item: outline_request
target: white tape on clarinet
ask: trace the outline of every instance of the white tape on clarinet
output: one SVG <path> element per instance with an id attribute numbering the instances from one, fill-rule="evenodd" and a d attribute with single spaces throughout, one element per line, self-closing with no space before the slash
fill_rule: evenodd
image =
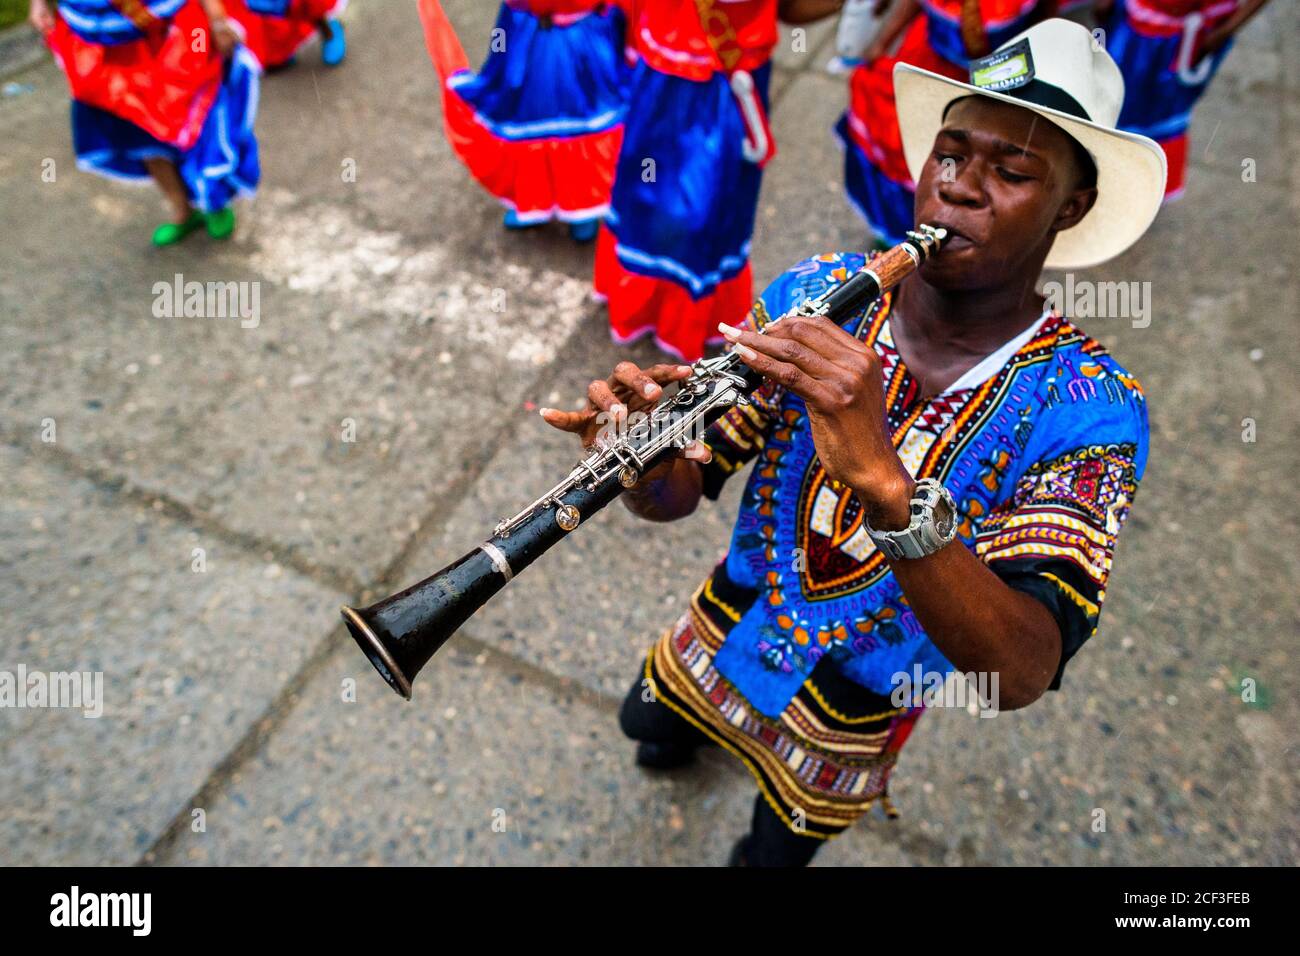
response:
<path id="1" fill-rule="evenodd" d="M 488 555 L 497 571 L 501 573 L 507 582 L 513 578 L 513 571 L 506 556 L 497 546 L 490 542 L 485 542 L 479 547 Z"/>

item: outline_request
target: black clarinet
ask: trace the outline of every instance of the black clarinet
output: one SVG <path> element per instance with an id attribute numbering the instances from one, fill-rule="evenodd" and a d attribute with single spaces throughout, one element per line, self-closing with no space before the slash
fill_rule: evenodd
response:
<path id="1" fill-rule="evenodd" d="M 364 609 L 342 607 L 342 616 L 351 634 L 384 679 L 409 701 L 414 677 L 470 616 L 546 551 L 640 480 L 641 476 L 703 435 L 704 429 L 735 406 L 749 404 L 749 397 L 762 383 L 762 377 L 732 353 L 693 363 L 691 376 L 646 413 L 634 413 L 613 435 L 603 436 L 563 480 L 517 514 L 498 523 L 488 540 L 429 578 Z M 948 236 L 945 229 L 921 225 L 903 242 L 885 252 L 823 295 L 802 303 L 789 315 L 824 316 L 837 324 L 902 281 L 937 251 Z"/>

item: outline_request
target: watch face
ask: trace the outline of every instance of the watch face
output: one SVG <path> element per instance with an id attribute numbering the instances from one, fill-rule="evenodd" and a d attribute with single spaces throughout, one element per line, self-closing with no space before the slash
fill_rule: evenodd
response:
<path id="1" fill-rule="evenodd" d="M 953 531 L 956 516 L 952 507 L 946 497 L 940 497 L 933 509 L 935 528 L 941 536 L 946 537 Z"/>

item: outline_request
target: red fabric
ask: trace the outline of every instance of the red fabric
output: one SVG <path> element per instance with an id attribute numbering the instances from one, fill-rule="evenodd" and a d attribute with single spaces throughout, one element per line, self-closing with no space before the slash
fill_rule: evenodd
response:
<path id="1" fill-rule="evenodd" d="M 337 0 L 295 0 L 289 9 L 289 16 L 281 17 L 256 14 L 249 10 L 244 0 L 225 0 L 227 15 L 243 27 L 245 34 L 245 44 L 265 68 L 280 66 L 289 61 L 303 45 L 318 32 L 318 25 L 337 7 Z"/>
<path id="2" fill-rule="evenodd" d="M 752 275 L 749 263 L 734 277 L 721 283 L 710 295 L 695 300 L 684 287 L 672 282 L 631 272 L 620 263 L 616 255 L 614 235 L 602 224 L 597 241 L 594 286 L 597 293 L 606 298 L 612 334 L 624 342 L 652 332 L 658 344 L 684 361 L 691 362 L 703 357 L 705 344 L 721 339 L 716 327 L 720 321 L 736 326 L 743 320 L 752 303 Z"/>
<path id="3" fill-rule="evenodd" d="M 978 13 L 983 23 L 1005 23 L 1023 16 L 1031 11 L 1040 0 L 978 0 Z M 965 0 L 921 0 L 922 4 L 929 9 L 954 20 L 960 19 L 963 11 Z"/>
<path id="4" fill-rule="evenodd" d="M 628 45 L 655 71 L 697 81 L 708 80 L 714 73 L 757 69 L 766 63 L 777 40 L 777 0 L 622 0 L 621 4 L 629 18 Z"/>
<path id="5" fill-rule="evenodd" d="M 438 0 L 419 0 L 419 11 L 427 50 L 440 78 L 440 88 L 445 91 L 448 78 L 457 72 L 469 68 L 469 60 L 455 32 Z"/>
<path id="6" fill-rule="evenodd" d="M 956 66 L 934 52 L 929 44 L 927 22 L 924 17 L 918 17 L 909 26 L 895 56 L 883 56 L 854 70 L 850 82 L 849 135 L 877 168 L 892 181 L 911 186 L 911 177 L 904 157 L 893 86 L 893 69 L 896 63 L 902 62 L 955 79 L 967 81 L 968 71 Z"/>
<path id="7" fill-rule="evenodd" d="M 489 192 L 526 218 L 531 214 L 553 214 L 565 219 L 585 219 L 603 215 L 608 208 L 623 131 L 621 125 L 601 132 L 563 138 L 513 141 L 498 138 L 474 120 L 472 111 L 454 93 L 444 92 L 444 126 L 453 149 L 475 179 Z"/>
<path id="8" fill-rule="evenodd" d="M 893 728 L 893 732 L 884 750 L 889 753 L 897 753 L 901 751 L 924 710 L 920 707 L 915 707 L 896 719 Z"/>
<path id="9" fill-rule="evenodd" d="M 1129 25 L 1140 35 L 1151 37 L 1162 37 L 1179 36 L 1184 32 L 1187 18 L 1198 11 L 1203 17 L 1198 33 L 1196 43 L 1199 48 L 1206 32 L 1219 26 L 1229 17 L 1234 14 L 1239 4 L 1236 0 L 1127 0 L 1125 12 Z M 1200 52 L 1198 48 L 1193 53 L 1192 62 L 1199 58 Z"/>
<path id="10" fill-rule="evenodd" d="M 68 79 L 72 97 L 82 103 L 102 109 L 136 125 L 158 139 L 184 150 L 193 146 L 219 90 L 223 66 L 221 58 L 209 42 L 207 51 L 195 52 L 191 38 L 197 35 L 207 36 L 208 22 L 197 0 L 190 0 L 155 34 L 136 41 L 105 46 L 82 41 L 60 17 L 46 41 Z"/>
<path id="11" fill-rule="evenodd" d="M 1176 137 L 1158 141 L 1166 156 L 1168 171 L 1165 194 L 1166 200 L 1174 199 L 1181 195 L 1185 187 L 1185 177 L 1188 148 L 1188 137 L 1185 133 Z"/>
<path id="12" fill-rule="evenodd" d="M 1199 11 L 1208 18 L 1219 18 L 1232 12 L 1239 4 L 1238 0 L 1130 0 L 1128 5 L 1136 7 L 1139 15 L 1148 12 L 1158 16 L 1170 18 L 1184 18 Z"/>
<path id="13" fill-rule="evenodd" d="M 459 70 L 466 69 L 469 61 L 438 0 L 420 0 L 419 9 L 429 53 L 439 74 L 445 132 L 451 146 L 474 178 L 490 193 L 526 217 L 594 218 L 607 210 L 623 133 L 622 126 L 584 135 L 534 140 L 507 140 L 499 138 L 476 120 L 472 108 L 446 86 L 446 79 Z"/>

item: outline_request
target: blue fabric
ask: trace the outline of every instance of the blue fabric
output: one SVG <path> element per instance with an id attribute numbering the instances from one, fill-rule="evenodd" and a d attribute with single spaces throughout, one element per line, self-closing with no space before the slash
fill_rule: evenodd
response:
<path id="1" fill-rule="evenodd" d="M 660 73 L 640 62 L 631 83 L 629 111 L 613 189 L 609 225 L 618 240 L 617 253 L 621 263 L 632 272 L 676 282 L 699 300 L 742 270 L 748 259 L 763 170 L 742 155 L 746 130 L 739 107 L 725 75 L 718 73 L 704 83 Z M 752 73 L 763 108 L 767 109 L 771 65 L 767 64 Z M 647 161 L 653 159 L 653 176 L 649 176 Z"/>
<path id="2" fill-rule="evenodd" d="M 950 18 L 926 6 L 928 41 L 934 51 L 955 65 L 964 66 L 968 63 L 965 45 L 961 35 L 960 19 L 954 17 Z M 992 27 L 985 21 L 985 28 L 990 50 L 994 50 L 1028 28 L 1032 17 L 1025 15 L 1000 26 Z"/>
<path id="3" fill-rule="evenodd" d="M 103 45 L 110 45 L 134 41 L 145 35 L 108 0 L 59 0 L 58 11 L 62 18 L 79 37 L 88 42 Z M 173 17 L 188 0 L 139 0 L 156 17 L 165 20 Z"/>
<path id="4" fill-rule="evenodd" d="M 256 14 L 284 18 L 290 15 L 293 0 L 245 0 L 246 5 L 250 11 Z M 335 14 L 340 13 L 339 4 L 333 4 Z"/>
<path id="5" fill-rule="evenodd" d="M 260 72 L 255 59 L 241 46 L 227 63 L 224 81 L 194 146 L 184 151 L 159 140 L 141 128 L 106 111 L 74 100 L 71 107 L 73 143 L 79 167 L 108 177 L 135 180 L 150 177 L 144 161 L 151 158 L 167 158 L 176 164 L 194 205 L 207 213 L 223 209 L 237 196 L 251 196 L 260 178 L 258 148 L 253 129 L 257 105 Z"/>
<path id="6" fill-rule="evenodd" d="M 1129 23 L 1123 0 L 1118 1 L 1106 29 L 1106 49 L 1119 66 L 1125 82 L 1125 99 L 1118 122 L 1120 128 L 1159 140 L 1171 138 L 1186 133 L 1192 108 L 1208 87 L 1232 45 L 1231 39 L 1210 56 L 1210 66 L 1203 80 L 1196 83 L 1186 82 L 1172 67 L 1177 59 L 1182 36 L 1158 37 L 1142 35 Z"/>
<path id="7" fill-rule="evenodd" d="M 724 567 L 729 580 L 760 595 L 730 630 L 714 660 L 715 667 L 761 712 L 774 718 L 785 709 L 824 652 L 833 655 L 841 674 L 874 692 L 889 695 L 896 675 L 919 664 L 925 672 L 946 673 L 953 668 L 918 622 L 887 566 L 880 575 L 832 597 L 808 598 L 790 557 L 800 550 L 801 498 L 816 453 L 803 400 L 786 392 L 772 418 L 783 427 L 767 427 L 760 464 L 779 463 L 774 478 L 771 468 L 752 467 Z M 1011 499 L 1029 469 L 1064 452 L 1114 444 L 1127 446 L 1135 481 L 1141 477 L 1147 455 L 1148 431 L 1145 400 L 1119 365 L 1091 341 L 1075 333 L 1035 360 L 1017 364 L 953 445 L 954 451 L 935 475 L 952 494 L 962 515 L 988 515 Z M 865 264 L 862 254 L 848 253 L 805 261 L 776 279 L 761 295 L 762 310 L 775 317 L 832 286 Z M 866 618 L 876 622 L 868 637 L 854 632 L 825 652 L 815 644 L 805 649 L 793 647 L 777 618 L 784 613 L 812 632 Z M 973 548 L 982 518 L 960 532 L 963 543 Z M 843 323 L 855 335 L 865 326 L 866 316 L 862 312 Z M 1061 477 L 1050 488 L 1078 486 Z M 781 601 L 771 600 L 772 587 L 780 589 Z M 771 513 L 763 515 L 759 509 L 770 502 Z M 1115 523 L 1123 520 L 1115 505 Z"/>
<path id="8" fill-rule="evenodd" d="M 256 14 L 279 17 L 284 17 L 288 15 L 292 0 L 245 0 L 246 5 L 250 11 Z"/>
<path id="9" fill-rule="evenodd" d="M 903 241 L 906 232 L 914 227 L 914 192 L 904 184 L 894 182 L 872 163 L 848 134 L 846 117 L 842 117 L 834 128 L 844 150 L 845 186 L 850 202 L 863 217 L 877 236 L 892 246 Z"/>
<path id="10" fill-rule="evenodd" d="M 515 140 L 572 136 L 604 131 L 620 123 L 624 115 L 626 70 L 622 57 L 623 16 L 616 8 L 585 16 L 570 24 L 545 26 L 537 16 L 502 4 L 495 28 L 505 43 L 504 50 L 490 52 L 479 72 L 461 71 L 449 78 L 448 85 L 474 110 L 478 120 L 500 138 Z"/>

